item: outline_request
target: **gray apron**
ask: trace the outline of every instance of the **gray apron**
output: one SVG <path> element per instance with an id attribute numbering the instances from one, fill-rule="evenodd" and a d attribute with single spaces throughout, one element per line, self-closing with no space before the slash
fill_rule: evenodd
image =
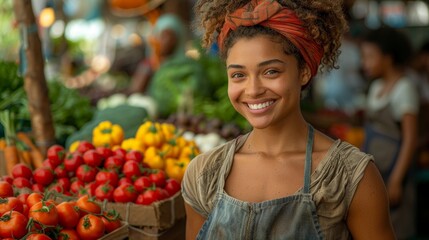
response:
<path id="1" fill-rule="evenodd" d="M 224 180 L 220 180 L 217 189 L 218 201 L 214 208 L 203 225 L 196 239 L 207 240 L 248 240 L 279 239 L 304 240 L 323 239 L 315 204 L 310 193 L 311 164 L 311 160 L 313 141 L 313 129 L 310 125 L 309 130 L 306 153 L 304 179 L 304 185 L 303 190 L 296 194 L 282 198 L 256 203 L 243 202 L 228 195 L 224 190 Z"/>

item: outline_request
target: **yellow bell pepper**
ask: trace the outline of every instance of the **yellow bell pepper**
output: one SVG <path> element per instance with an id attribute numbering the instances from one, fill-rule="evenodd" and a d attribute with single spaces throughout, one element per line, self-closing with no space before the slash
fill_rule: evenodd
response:
<path id="1" fill-rule="evenodd" d="M 135 138 L 128 138 L 130 139 L 126 139 L 122 142 L 121 147 L 122 148 L 127 151 L 134 150 L 140 151 L 142 153 L 146 152 L 145 151 L 145 147 L 142 141 L 139 140 Z"/>
<path id="2" fill-rule="evenodd" d="M 176 128 L 173 124 L 167 123 L 162 123 L 161 126 L 161 130 L 164 136 L 167 141 L 175 137 L 177 133 L 177 129 Z"/>
<path id="3" fill-rule="evenodd" d="M 190 160 L 191 160 L 195 157 L 200 154 L 198 147 L 194 146 L 187 146 L 183 148 L 180 154 L 179 158 L 186 158 Z"/>
<path id="4" fill-rule="evenodd" d="M 140 126 L 136 134 L 136 138 L 142 141 L 145 145 L 146 146 L 150 146 L 161 147 L 164 142 L 165 142 L 165 138 L 163 133 L 161 129 L 161 125 L 159 123 L 155 123 L 150 121 L 146 122 Z"/>
<path id="5" fill-rule="evenodd" d="M 74 141 L 69 147 L 69 152 L 72 153 L 76 151 L 80 143 L 80 141 Z"/>
<path id="6" fill-rule="evenodd" d="M 183 137 L 179 137 L 177 138 L 173 138 L 168 141 L 169 142 L 164 143 L 162 147 L 161 146 L 161 151 L 165 153 L 165 157 L 168 158 L 178 158 L 181 152 L 181 149 L 186 146 L 186 141 Z"/>
<path id="7" fill-rule="evenodd" d="M 165 171 L 168 177 L 171 178 L 175 179 L 180 182 L 181 182 L 185 173 L 187 167 L 190 161 L 186 159 L 179 159 L 179 160 L 172 158 L 168 158 L 166 161 L 166 166 Z"/>
<path id="8" fill-rule="evenodd" d="M 93 135 L 92 140 L 93 144 L 97 147 L 101 146 L 106 147 L 111 147 L 115 145 L 120 145 L 122 142 L 124 138 L 124 132 L 121 126 L 117 124 L 113 124 L 109 121 L 101 121 L 93 130 Z"/>
<path id="9" fill-rule="evenodd" d="M 153 123 L 151 121 L 147 121 L 145 122 L 139 126 L 138 131 L 137 129 L 136 136 L 134 136 L 138 139 L 142 139 L 143 138 L 145 133 L 147 132 L 149 128 Z"/>

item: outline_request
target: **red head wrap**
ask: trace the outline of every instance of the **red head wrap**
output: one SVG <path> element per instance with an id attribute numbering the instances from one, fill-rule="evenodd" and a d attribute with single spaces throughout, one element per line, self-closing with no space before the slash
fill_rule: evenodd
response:
<path id="1" fill-rule="evenodd" d="M 270 28 L 280 33 L 292 42 L 299 50 L 310 69 L 313 77 L 317 72 L 317 70 L 323 56 L 323 48 L 312 39 L 308 34 L 301 21 L 292 10 L 285 8 L 281 4 L 274 0 L 252 0 L 252 1 L 225 17 L 225 22 L 221 31 L 218 37 L 218 43 L 220 48 L 223 49 L 223 43 L 229 32 L 234 30 L 240 26 L 250 26 L 259 25 Z"/>

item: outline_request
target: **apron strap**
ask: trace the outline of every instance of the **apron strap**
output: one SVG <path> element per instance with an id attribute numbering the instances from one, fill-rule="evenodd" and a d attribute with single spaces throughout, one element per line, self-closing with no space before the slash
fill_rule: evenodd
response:
<path id="1" fill-rule="evenodd" d="M 308 132 L 308 136 L 306 148 L 305 164 L 304 175 L 304 193 L 309 193 L 310 191 L 311 170 L 312 162 L 312 151 L 314 139 L 314 130 L 311 124 L 308 125 L 309 129 Z"/>

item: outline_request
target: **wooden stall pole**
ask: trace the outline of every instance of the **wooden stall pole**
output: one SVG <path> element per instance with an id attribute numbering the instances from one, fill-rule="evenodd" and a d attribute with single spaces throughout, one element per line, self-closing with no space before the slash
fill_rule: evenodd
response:
<path id="1" fill-rule="evenodd" d="M 41 46 L 41 42 L 37 30 L 37 25 L 32 6 L 31 0 L 13 0 L 13 7 L 16 20 L 20 26 L 22 42 L 26 61 L 26 68 L 23 73 L 24 77 L 24 88 L 27 95 L 31 120 L 32 131 L 37 145 L 44 155 L 48 147 L 55 143 L 55 133 L 49 99 L 47 84 L 44 73 L 44 60 Z"/>

